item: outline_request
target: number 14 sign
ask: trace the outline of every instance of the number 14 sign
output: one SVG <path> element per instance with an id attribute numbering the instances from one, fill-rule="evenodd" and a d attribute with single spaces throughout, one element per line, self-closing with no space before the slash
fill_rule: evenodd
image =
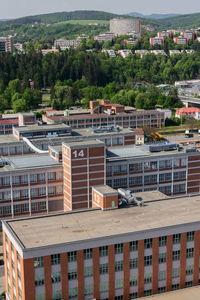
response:
<path id="1" fill-rule="evenodd" d="M 85 154 L 86 150 L 87 149 L 82 150 L 84 149 L 77 149 L 73 151 L 72 154 L 73 158 L 82 158 L 86 157 L 86 152 Z"/>

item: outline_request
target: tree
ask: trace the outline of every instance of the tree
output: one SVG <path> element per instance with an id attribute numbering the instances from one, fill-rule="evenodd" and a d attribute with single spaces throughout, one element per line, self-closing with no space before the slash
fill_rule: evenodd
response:
<path id="1" fill-rule="evenodd" d="M 17 99 L 17 100 L 13 102 L 12 107 L 15 113 L 22 112 L 24 112 L 29 111 L 29 107 L 28 109 L 26 101 L 25 99 Z"/>

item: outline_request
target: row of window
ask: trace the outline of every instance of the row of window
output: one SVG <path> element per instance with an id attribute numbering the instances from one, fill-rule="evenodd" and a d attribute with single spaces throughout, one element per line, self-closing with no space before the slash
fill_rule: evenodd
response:
<path id="1" fill-rule="evenodd" d="M 62 178 L 62 172 L 48 172 L 47 175 L 47 179 L 45 173 L 31 174 L 30 175 L 30 183 L 43 182 L 50 181 L 61 180 Z M 28 184 L 29 182 L 29 180 L 28 175 L 19 175 L 15 176 L 12 176 L 12 185 L 17 185 Z M 10 186 L 11 184 L 11 177 L 9 176 L 5 176 L 7 177 L 0 177 L 0 185 L 5 186 Z"/>
<path id="2" fill-rule="evenodd" d="M 36 188 L 31 188 L 30 191 L 30 196 L 31 198 L 47 196 L 47 192 L 49 196 L 50 195 L 62 194 L 63 192 L 63 186 L 61 185 L 59 186 L 48 186 L 48 191 L 44 185 L 44 187 Z M 13 193 L 13 200 L 25 199 L 29 199 L 29 190 L 27 189 L 24 189 L 20 190 L 14 190 Z M 8 191 L 0 192 L 0 201 L 10 201 L 11 199 L 11 192 L 10 190 Z"/>
<path id="3" fill-rule="evenodd" d="M 53 254 L 55 255 L 51 255 L 51 264 L 53 265 L 60 264 L 60 254 Z M 76 261 L 77 257 L 77 251 L 73 251 L 68 253 L 68 260 L 69 262 Z M 39 267 L 43 267 L 43 257 L 39 257 L 35 258 L 34 263 L 35 268 Z M 153 238 L 149 238 L 144 240 L 144 248 L 147 249 L 152 248 Z M 122 254 L 123 252 L 123 243 L 120 243 L 115 245 L 115 254 Z M 159 237 L 159 247 L 166 246 L 167 242 L 167 236 L 161 236 L 163 237 Z M 92 249 L 85 249 L 84 252 L 84 259 L 91 259 L 92 257 Z M 104 246 L 100 247 L 100 256 L 107 256 L 108 254 L 108 246 Z M 138 248 L 138 241 L 134 241 L 130 242 L 130 251 L 136 251 Z M 181 234 L 174 234 L 173 237 L 173 243 L 175 244 L 180 243 L 181 238 Z M 187 258 L 192 257 L 193 257 L 194 253 L 194 248 L 190 248 L 186 249 L 186 254 Z M 176 250 L 178 251 L 173 251 L 173 260 L 177 260 L 180 259 L 180 250 Z M 194 239 L 194 232 L 187 232 L 187 241 L 193 241 Z M 159 262 L 164 262 L 166 259 L 166 253 L 160 253 L 159 258 Z M 152 257 L 153 256 L 145 256 L 145 261 L 151 261 Z M 136 259 L 131 260 L 135 262 Z"/>
<path id="4" fill-rule="evenodd" d="M 30 211 L 29 207 L 29 203 L 25 203 L 23 204 L 19 204 L 13 205 L 13 213 L 15 214 L 22 213 L 26 213 Z M 31 203 L 31 211 L 33 212 L 46 210 L 47 209 L 45 201 L 39 201 L 41 202 L 37 202 Z M 12 212 L 12 210 L 11 206 L 3 206 L 1 207 L 0 208 L 0 216 L 10 215 Z"/>
<path id="5" fill-rule="evenodd" d="M 146 171 L 151 171 L 159 169 L 165 169 L 175 167 L 180 167 L 187 166 L 187 159 L 185 158 L 175 158 L 172 160 L 166 160 L 154 161 L 142 162 L 130 164 L 112 165 L 113 166 L 109 165 L 107 167 L 107 175 L 113 175 L 131 172 Z M 179 174 L 181 175 L 177 174 L 180 172 L 174 172 L 174 180 L 178 180 L 180 175 L 180 179 L 185 176 L 185 173 Z"/>

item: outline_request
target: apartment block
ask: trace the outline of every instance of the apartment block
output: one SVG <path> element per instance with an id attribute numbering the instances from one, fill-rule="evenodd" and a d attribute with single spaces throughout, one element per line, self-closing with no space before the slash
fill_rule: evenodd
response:
<path id="1" fill-rule="evenodd" d="M 126 35 L 130 33 L 131 32 L 133 32 L 137 34 L 141 34 L 141 20 L 139 19 L 128 18 L 124 18 L 120 17 L 121 18 L 117 18 L 110 20 L 110 32 L 114 33 L 116 35 L 114 36 Z"/>
<path id="2" fill-rule="evenodd" d="M 94 36 L 94 40 L 100 42 L 111 41 L 116 38 L 115 37 L 114 33 L 110 32 L 105 32 L 107 33 L 104 33 Z"/>
<path id="3" fill-rule="evenodd" d="M 58 39 L 60 40 L 55 40 L 54 42 L 54 46 L 55 48 L 59 48 L 62 51 L 66 50 L 66 49 L 79 47 L 81 42 L 80 40 L 72 40 L 62 39 Z"/>
<path id="4" fill-rule="evenodd" d="M 0 37 L 0 52 L 7 52 L 12 53 L 13 51 L 13 37 L 11 36 L 7 36 L 9 37 Z"/>
<path id="5" fill-rule="evenodd" d="M 173 39 L 175 44 L 180 45 L 187 45 L 188 43 L 188 39 L 187 38 L 183 36 L 178 36 L 180 37 L 176 37 Z"/>
<path id="6" fill-rule="evenodd" d="M 183 37 L 187 39 L 188 40 L 194 40 L 195 37 L 195 33 L 193 31 L 189 30 L 184 30 L 186 31 L 182 32 Z"/>
<path id="7" fill-rule="evenodd" d="M 155 38 L 150 38 L 149 41 L 150 45 L 154 45 L 152 46 L 157 45 L 162 45 L 160 46 L 164 45 L 164 39 L 159 37 L 153 37 Z"/>
<path id="8" fill-rule="evenodd" d="M 3 232 L 6 292 L 7 299 L 31 300 L 40 299 L 66 300 L 70 299 L 85 300 L 94 299 L 101 300 L 105 299 L 114 300 L 121 299 L 128 300 L 198 285 L 200 275 L 199 270 L 200 248 L 199 196 L 193 197 L 185 197 L 174 199 L 166 199 L 159 193 L 149 192 L 135 195 L 145 200 L 145 207 L 128 206 L 120 209 L 110 207 L 104 211 L 99 208 L 94 208 L 89 211 L 76 212 L 62 214 L 3 221 Z M 113 191 L 101 186 L 93 188 L 104 197 L 108 196 L 108 203 Z M 100 205 L 104 205 L 105 201 L 99 201 Z"/>

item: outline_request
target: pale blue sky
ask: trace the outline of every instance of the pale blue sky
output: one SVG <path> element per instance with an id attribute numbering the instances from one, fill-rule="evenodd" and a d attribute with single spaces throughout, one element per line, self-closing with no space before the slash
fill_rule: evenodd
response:
<path id="1" fill-rule="evenodd" d="M 84 9 L 91 10 L 104 10 L 104 11 L 122 14 L 130 12 L 139 12 L 144 14 L 155 13 L 182 13 L 180 14 L 189 13 L 200 12 L 200 0 L 192 0 L 188 1 L 180 0 L 167 0 L 169 1 L 161 0 L 122 0 L 124 1 L 116 0 L 4 0 L 0 0 L 0 18 L 12 18 L 31 15 L 38 14 L 53 12 L 63 11 L 84 10 Z"/>

